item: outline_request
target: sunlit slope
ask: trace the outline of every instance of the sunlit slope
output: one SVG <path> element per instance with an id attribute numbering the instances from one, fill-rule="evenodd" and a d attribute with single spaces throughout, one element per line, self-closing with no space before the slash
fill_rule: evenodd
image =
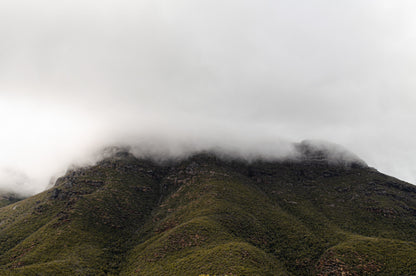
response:
<path id="1" fill-rule="evenodd" d="M 160 164 L 138 159 L 122 152 L 91 167 L 70 171 L 50 190 L 0 209 L 0 273 L 7 275 L 70 275 L 197 275 L 201 274 L 224 275 L 334 275 L 390 274 L 403 275 L 416 275 L 416 189 L 411 185 L 379 173 L 361 163 L 331 164 L 321 159 L 307 159 L 289 162 L 255 162 L 250 164 L 238 161 L 225 161 L 210 154 L 201 154 L 179 162 Z"/>

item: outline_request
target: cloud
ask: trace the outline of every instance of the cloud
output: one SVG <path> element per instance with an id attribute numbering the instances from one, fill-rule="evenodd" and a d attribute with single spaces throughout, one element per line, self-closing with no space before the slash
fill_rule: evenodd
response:
<path id="1" fill-rule="evenodd" d="M 65 169 L 73 160 L 86 160 L 91 153 L 103 146 L 116 143 L 146 144 L 159 139 L 157 148 L 165 146 L 170 151 L 178 151 L 183 143 L 193 148 L 218 147 L 253 155 L 257 152 L 273 155 L 284 155 L 291 141 L 314 139 L 331 141 L 345 146 L 367 162 L 385 172 L 415 183 L 416 178 L 414 150 L 416 145 L 412 138 L 416 133 L 412 126 L 416 118 L 415 106 L 416 22 L 412 12 L 416 6 L 413 1 L 341 2 L 327 1 L 187 1 L 58 1 L 5 0 L 0 5 L 0 116 L 2 134 L 0 138 L 0 167 L 15 168 L 29 176 L 33 190 L 40 191 L 46 186 L 50 176 Z"/>

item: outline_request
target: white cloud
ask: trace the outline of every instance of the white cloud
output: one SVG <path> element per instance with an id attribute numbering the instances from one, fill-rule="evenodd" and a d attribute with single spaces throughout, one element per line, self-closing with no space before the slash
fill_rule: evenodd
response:
<path id="1" fill-rule="evenodd" d="M 49 176 L 104 144 L 128 141 L 132 143 L 159 135 L 168 143 L 194 143 L 195 147 L 224 146 L 264 151 L 274 147 L 275 151 L 283 150 L 282 141 L 299 141 L 303 139 L 324 139 L 346 146 L 370 164 L 385 172 L 415 183 L 416 145 L 412 138 L 416 133 L 412 126 L 416 118 L 415 106 L 416 40 L 416 19 L 413 14 L 416 4 L 412 1 L 235 1 L 41 1 L 8 0 L 0 2 L 0 122 L 2 126 L 0 166 L 15 167 L 36 181 L 34 190 L 42 190 Z"/>

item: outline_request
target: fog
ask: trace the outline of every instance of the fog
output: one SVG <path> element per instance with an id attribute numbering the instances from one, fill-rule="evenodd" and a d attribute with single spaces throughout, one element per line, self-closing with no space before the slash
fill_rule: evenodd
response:
<path id="1" fill-rule="evenodd" d="M 415 136 L 416 102 L 416 22 L 414 1 L 246 1 L 242 0 L 218 1 L 181 0 L 177 1 L 50 1 L 2 0 L 0 7 L 0 189 L 32 194 L 45 189 L 52 177 L 63 173 L 71 163 L 86 164 L 94 161 L 100 148 L 110 145 L 130 145 L 147 149 L 149 153 L 175 155 L 200 149 L 222 149 L 245 157 L 262 156 L 283 158 L 292 152 L 292 143 L 307 139 L 327 140 L 342 145 L 379 170 L 409 182 L 416 183 L 416 143 Z"/>

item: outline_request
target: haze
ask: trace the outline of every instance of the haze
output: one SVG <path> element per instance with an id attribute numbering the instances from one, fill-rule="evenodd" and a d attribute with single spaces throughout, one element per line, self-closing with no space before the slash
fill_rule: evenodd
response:
<path id="1" fill-rule="evenodd" d="M 185 151 L 218 148 L 248 156 L 259 155 L 282 157 L 291 152 L 290 143 L 308 139 L 319 139 L 341 144 L 381 171 L 416 184 L 416 131 L 414 124 L 416 117 L 416 22 L 414 1 L 236 1 L 40 1 L 2 0 L 0 6 L 0 189 L 32 194 L 46 188 L 52 176 L 61 174 L 72 163 L 87 163 L 96 158 L 93 153 L 103 146 L 118 144 L 146 147 L 152 153 L 180 154 Z"/>

